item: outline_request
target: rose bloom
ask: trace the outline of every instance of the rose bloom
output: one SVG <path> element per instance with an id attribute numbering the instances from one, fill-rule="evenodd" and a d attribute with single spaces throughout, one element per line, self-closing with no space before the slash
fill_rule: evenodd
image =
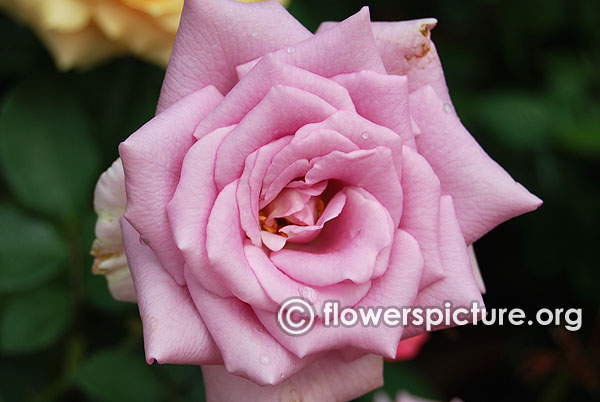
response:
<path id="1" fill-rule="evenodd" d="M 119 55 L 130 53 L 149 61 L 163 66 L 167 65 L 179 23 L 183 0 L 0 0 L 0 6 L 33 28 L 51 52 L 59 69 L 66 70 L 75 67 L 89 67 L 103 60 Z M 244 1 L 262 1 L 260 0 L 240 0 Z"/>
<path id="2" fill-rule="evenodd" d="M 202 364 L 208 401 L 259 400 L 345 401 L 382 385 L 382 358 L 395 359 L 399 341 L 422 333 L 423 327 L 324 327 L 318 316 L 310 333 L 300 336 L 285 335 L 275 320 L 279 304 L 290 297 L 302 297 L 314 304 L 318 315 L 325 300 L 338 300 L 344 306 L 442 307 L 446 300 L 457 306 L 470 306 L 472 301 L 483 303 L 467 247 L 499 223 L 538 207 L 542 202 L 514 180 L 485 153 L 460 122 L 452 106 L 437 53 L 429 35 L 435 19 L 372 24 L 367 7 L 341 23 L 325 23 L 314 36 L 275 2 L 244 4 L 228 0 L 190 0 L 185 3 L 181 23 L 161 93 L 157 115 L 119 146 L 121 159 L 102 178 L 96 190 L 96 209 L 100 212 L 97 269 L 122 270 L 107 262 L 119 252 L 121 232 L 143 324 L 147 362 Z M 114 230 L 126 203 L 120 231 Z"/>

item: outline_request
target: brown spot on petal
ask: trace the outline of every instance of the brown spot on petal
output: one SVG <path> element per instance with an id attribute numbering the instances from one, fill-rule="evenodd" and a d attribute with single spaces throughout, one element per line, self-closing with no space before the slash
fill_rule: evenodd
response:
<path id="1" fill-rule="evenodd" d="M 97 247 L 93 247 L 90 253 L 94 258 L 92 269 L 92 274 L 98 274 L 103 275 L 112 271 L 110 270 L 101 268 L 102 263 L 112 258 L 117 258 L 122 252 L 113 252 L 111 253 L 103 252 Z"/>
<path id="2" fill-rule="evenodd" d="M 431 35 L 430 34 L 429 24 L 422 24 L 419 28 L 419 32 L 424 36 L 427 38 Z"/>
<path id="3" fill-rule="evenodd" d="M 416 46 L 415 48 L 415 52 L 411 54 L 406 54 L 405 57 L 406 60 L 409 61 L 414 58 L 421 58 L 427 55 L 431 49 L 430 41 L 426 40 L 421 43 L 421 44 Z"/>

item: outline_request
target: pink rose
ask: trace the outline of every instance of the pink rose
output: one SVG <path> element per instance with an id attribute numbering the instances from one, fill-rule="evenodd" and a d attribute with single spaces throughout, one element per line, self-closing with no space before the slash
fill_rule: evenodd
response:
<path id="1" fill-rule="evenodd" d="M 313 36 L 277 2 L 246 4 L 228 0 L 187 0 L 181 24 L 161 94 L 157 115 L 119 146 L 125 174 L 127 205 L 121 227 L 144 328 L 147 362 L 203 364 L 209 401 L 251 400 L 274 401 L 284 397 L 307 401 L 339 401 L 351 399 L 381 385 L 382 356 L 394 359 L 399 340 L 423 332 L 422 327 L 324 328 L 319 318 L 308 335 L 287 336 L 275 322 L 279 303 L 292 296 L 303 296 L 319 308 L 325 300 L 339 300 L 343 306 L 441 306 L 446 299 L 459 307 L 481 299 L 466 247 L 504 220 L 537 208 L 542 202 L 514 180 L 480 148 L 460 122 L 451 105 L 440 63 L 428 31 L 437 23 L 432 19 L 392 23 L 371 23 L 367 7 L 340 24 L 325 24 Z"/>

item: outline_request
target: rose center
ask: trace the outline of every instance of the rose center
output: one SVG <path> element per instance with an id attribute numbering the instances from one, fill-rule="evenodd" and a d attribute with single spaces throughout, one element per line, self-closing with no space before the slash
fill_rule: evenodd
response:
<path id="1" fill-rule="evenodd" d="M 286 233 L 279 231 L 284 227 L 289 225 L 306 226 L 310 226 L 316 223 L 323 213 L 325 206 L 321 196 L 307 196 L 294 190 L 284 190 L 284 192 L 259 211 L 259 222 L 261 229 L 271 233 L 287 237 Z"/>

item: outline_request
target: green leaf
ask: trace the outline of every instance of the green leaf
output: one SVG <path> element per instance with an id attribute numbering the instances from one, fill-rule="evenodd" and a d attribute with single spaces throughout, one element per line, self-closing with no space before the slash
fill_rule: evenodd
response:
<path id="1" fill-rule="evenodd" d="M 438 399 L 439 396 L 434 387 L 410 362 L 397 362 L 395 363 L 386 363 L 384 371 L 384 389 L 391 395 L 395 395 L 398 391 L 405 390 L 412 394 L 422 397 L 434 399 Z"/>
<path id="2" fill-rule="evenodd" d="M 552 130 L 557 118 L 563 117 L 557 111 L 545 102 L 543 98 L 521 92 L 496 92 L 482 97 L 474 106 L 474 118 L 488 131 L 495 135 L 498 140 L 507 145 L 520 150 L 535 148 L 545 142 Z"/>
<path id="3" fill-rule="evenodd" d="M 159 384 L 152 372 L 150 366 L 146 365 L 142 357 L 132 357 L 122 352 L 116 351 L 102 351 L 91 357 L 88 361 L 84 363 L 77 376 L 77 381 L 83 390 L 92 398 L 107 402 L 152 402 L 160 400 Z"/>
<path id="4" fill-rule="evenodd" d="M 91 137 L 90 124 L 78 101 L 56 83 L 56 78 L 49 77 L 45 80 L 38 79 L 19 85 L 8 95 L 0 113 L 0 164 L 3 169 L 8 183 L 15 195 L 25 204 L 48 215 L 72 219 L 82 207 L 90 203 L 93 186 L 98 174 L 99 157 Z"/>
<path id="5" fill-rule="evenodd" d="M 44 348 L 57 341 L 67 328 L 72 318 L 72 305 L 67 291 L 54 288 L 43 288 L 31 293 L 16 296 L 9 300 L 0 319 L 0 347 L 3 351 L 13 353 L 21 353 L 34 352 Z"/>
<path id="6" fill-rule="evenodd" d="M 52 225 L 42 221 L 36 220 L 23 214 L 16 209 L 6 205 L 0 205 L 0 262 L 0 293 L 22 290 L 40 284 L 55 275 L 66 266 L 67 256 L 67 245 Z"/>
<path id="7" fill-rule="evenodd" d="M 91 262 L 86 268 L 84 283 L 85 294 L 88 302 L 94 307 L 103 311 L 116 314 L 128 311 L 137 311 L 137 305 L 134 303 L 129 303 L 115 300 L 110 293 L 106 279 L 104 275 L 91 274 Z"/>
<path id="8" fill-rule="evenodd" d="M 600 115 L 592 115 L 577 119 L 574 124 L 566 126 L 557 132 L 557 138 L 563 147 L 582 156 L 595 156 L 600 154 Z"/>

